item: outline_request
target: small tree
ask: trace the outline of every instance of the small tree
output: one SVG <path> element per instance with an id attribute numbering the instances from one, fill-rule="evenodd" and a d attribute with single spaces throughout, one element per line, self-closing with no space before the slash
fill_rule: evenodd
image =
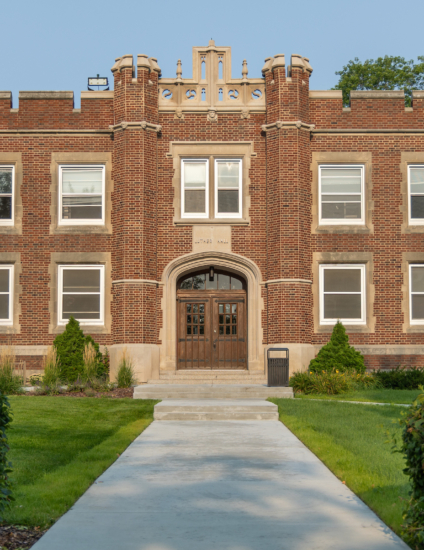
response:
<path id="1" fill-rule="evenodd" d="M 326 345 L 322 347 L 317 356 L 310 362 L 309 371 L 313 372 L 317 372 L 337 370 L 340 372 L 353 371 L 360 373 L 365 373 L 365 368 L 364 359 L 361 353 L 357 351 L 353 347 L 349 345 L 349 339 L 342 324 L 338 321 L 334 327 L 330 340 Z"/>
<path id="2" fill-rule="evenodd" d="M 7 458 L 7 453 L 9 449 L 6 431 L 7 430 L 12 419 L 10 411 L 10 405 L 6 396 L 0 393 L 0 522 L 3 521 L 3 514 L 6 507 L 10 505 L 10 502 L 14 500 L 11 490 L 11 484 L 9 479 L 9 475 L 11 472 L 11 464 Z"/>

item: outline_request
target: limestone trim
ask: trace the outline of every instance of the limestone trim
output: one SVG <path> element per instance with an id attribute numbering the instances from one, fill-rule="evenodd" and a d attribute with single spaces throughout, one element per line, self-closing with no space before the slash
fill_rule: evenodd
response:
<path id="1" fill-rule="evenodd" d="M 29 134 L 34 136 L 46 134 L 60 134 L 81 135 L 85 135 L 98 134 L 102 135 L 106 134 L 111 135 L 111 129 L 46 129 L 0 129 L 0 135 L 12 135 Z M 11 112 L 15 112 L 17 113 L 20 109 L 11 109 Z"/>
<path id="2" fill-rule="evenodd" d="M 22 235 L 22 229 L 23 207 L 22 201 L 21 190 L 23 178 L 23 174 L 22 153 L 6 152 L 0 152 L 0 165 L 14 165 L 14 187 L 13 191 L 14 195 L 14 221 L 13 225 L 0 225 L 0 235 Z"/>
<path id="3" fill-rule="evenodd" d="M 350 333 L 375 333 L 376 320 L 373 309 L 375 294 L 375 286 L 373 282 L 373 275 L 374 269 L 373 256 L 371 252 L 315 252 L 313 255 L 312 269 L 313 281 L 312 287 L 313 307 L 314 331 L 316 334 L 332 332 L 333 325 L 320 325 L 319 304 L 319 264 L 361 264 L 365 265 L 365 291 L 366 323 L 363 325 L 351 325 L 344 323 L 346 330 Z"/>
<path id="4" fill-rule="evenodd" d="M 311 130 L 313 134 L 341 134 L 345 135 L 368 134 L 392 134 L 396 135 L 401 134 L 424 134 L 424 128 L 410 129 L 405 128 L 399 129 L 383 129 L 379 128 L 365 129 L 357 129 L 353 128 L 349 129 L 321 128 L 315 128 Z M 351 108 L 349 108 L 349 112 L 351 112 Z"/>
<path id="5" fill-rule="evenodd" d="M 174 197 L 174 217 L 173 221 L 175 225 L 191 225 L 200 223 L 226 225 L 246 225 L 250 224 L 250 195 L 249 190 L 251 183 L 249 174 L 251 166 L 251 158 L 256 156 L 253 142 L 202 142 L 170 142 L 170 146 L 169 153 L 166 154 L 167 158 L 172 158 L 174 171 L 173 179 Z M 213 158 L 242 158 L 242 218 L 233 219 L 229 218 L 214 218 L 212 205 L 210 208 L 210 213 L 211 217 L 202 219 L 194 218 L 181 218 L 181 160 L 184 158 L 210 158 L 209 164 L 211 172 L 214 168 Z M 214 186 L 210 185 L 209 194 L 209 204 L 214 205 Z M 209 177 L 210 182 L 215 181 L 210 172 Z"/>
<path id="6" fill-rule="evenodd" d="M 403 90 L 351 90 L 350 95 L 350 99 L 394 99 L 398 98 L 404 100 L 405 94 Z"/>
<path id="7" fill-rule="evenodd" d="M 313 124 L 308 124 L 299 120 L 297 121 L 278 121 L 269 124 L 265 124 L 261 126 L 262 131 L 266 133 L 267 132 L 274 129 L 278 129 L 297 128 L 298 130 L 303 129 L 308 131 L 312 131 L 316 126 Z"/>
<path id="8" fill-rule="evenodd" d="M 424 333 L 424 322 L 422 325 L 416 324 L 411 325 L 410 318 L 410 301 L 409 297 L 410 291 L 410 285 L 409 266 L 412 264 L 424 264 L 424 252 L 402 252 L 402 266 L 401 268 L 403 276 L 402 293 L 402 312 L 404 317 L 404 321 L 402 327 L 402 332 L 407 334 L 420 333 Z"/>
<path id="9" fill-rule="evenodd" d="M 400 171 L 402 176 L 401 183 L 402 205 L 400 207 L 400 211 L 402 212 L 403 220 L 401 227 L 401 231 L 403 234 L 424 233 L 424 225 L 414 225 L 409 223 L 409 199 L 408 172 L 408 166 L 416 164 L 424 164 L 424 152 L 402 152 L 401 155 Z"/>
<path id="10" fill-rule="evenodd" d="M 310 90 L 309 93 L 309 98 L 312 99 L 338 99 L 342 100 L 343 98 L 343 94 L 342 90 Z"/>
<path id="11" fill-rule="evenodd" d="M 239 274 L 247 281 L 247 291 L 248 311 L 247 315 L 248 333 L 248 370 L 264 372 L 263 354 L 261 316 L 264 306 L 261 290 L 262 275 L 258 266 L 250 260 L 238 254 L 212 251 L 207 251 L 187 254 L 176 259 L 169 263 L 163 271 L 162 282 L 164 286 L 162 299 L 163 325 L 160 332 L 161 346 L 161 354 L 160 367 L 162 371 L 175 371 L 177 364 L 177 336 L 176 331 L 177 321 L 176 292 L 177 280 L 182 276 L 193 271 L 214 265 L 216 269 L 222 269 Z"/>
<path id="12" fill-rule="evenodd" d="M 295 283 L 308 284 L 312 284 L 312 280 L 303 279 L 299 279 L 293 278 L 295 279 L 287 278 L 283 278 L 279 279 L 275 279 L 267 281 L 261 283 L 261 285 L 277 284 L 282 283 Z"/>
<path id="13" fill-rule="evenodd" d="M 12 99 L 12 92 L 8 91 L 0 91 L 0 99 Z"/>
<path id="14" fill-rule="evenodd" d="M 112 90 L 108 90 L 106 91 L 81 91 L 81 99 L 113 99 L 114 97 L 114 91 Z"/>
<path id="15" fill-rule="evenodd" d="M 372 220 L 372 213 L 374 209 L 374 202 L 372 199 L 372 153 L 356 152 L 313 152 L 310 168 L 312 173 L 312 224 L 311 228 L 312 234 L 340 233 L 361 234 L 374 234 L 374 226 Z M 365 166 L 364 205 L 365 213 L 365 224 L 351 225 L 319 225 L 319 165 L 325 165 L 332 164 L 336 165 L 341 164 L 362 164 Z"/>
<path id="16" fill-rule="evenodd" d="M 21 326 L 19 322 L 21 311 L 20 297 L 22 293 L 22 286 L 20 283 L 20 277 L 22 273 L 21 254 L 18 252 L 0 252 L 0 265 L 2 264 L 13 265 L 13 312 L 12 325 L 0 325 L 0 334 L 21 334 Z"/>
<path id="17" fill-rule="evenodd" d="M 61 234 L 112 234 L 112 223 L 111 219 L 113 182 L 112 177 L 112 153 L 108 152 L 104 152 L 100 153 L 94 152 L 87 153 L 83 152 L 57 152 L 51 154 L 51 163 L 50 167 L 51 181 L 50 191 L 51 193 L 51 202 L 50 211 L 51 217 L 50 234 L 54 235 Z M 77 165 L 92 164 L 105 165 L 105 221 L 104 225 L 59 225 L 59 199 L 58 195 L 59 189 L 59 164 L 73 164 Z"/>
<path id="18" fill-rule="evenodd" d="M 88 264 L 93 265 L 97 264 L 105 266 L 104 273 L 104 325 L 84 325 L 84 329 L 91 334 L 111 334 L 112 318 L 111 312 L 112 292 L 112 273 L 111 252 L 55 252 L 51 254 L 51 259 L 49 269 L 50 281 L 49 285 L 50 289 L 50 298 L 49 309 L 50 315 L 49 334 L 60 334 L 65 330 L 66 325 L 58 325 L 58 265 L 71 265 Z"/>
<path id="19" fill-rule="evenodd" d="M 36 100 L 45 99 L 74 99 L 74 95 L 73 91 L 19 91 L 19 100 L 24 99 L 38 99 Z"/>
<path id="20" fill-rule="evenodd" d="M 131 122 L 123 121 L 117 124 L 109 126 L 110 130 L 114 132 L 119 130 L 134 129 L 140 129 L 153 131 L 157 133 L 161 132 L 162 126 L 145 121 L 141 121 L 137 122 L 138 121 Z"/>
<path id="21" fill-rule="evenodd" d="M 420 90 L 414 90 L 416 91 L 412 91 L 412 99 L 424 99 L 424 91 Z"/>
<path id="22" fill-rule="evenodd" d="M 146 279 L 124 279 L 120 280 L 116 280 L 112 281 L 112 284 L 150 284 L 152 285 L 159 286 L 163 285 L 163 283 L 159 281 L 152 280 Z"/>
<path id="23" fill-rule="evenodd" d="M 393 345 L 389 344 L 387 345 L 355 345 L 355 349 L 356 349 L 365 355 L 423 355 L 423 346 L 405 345 Z"/>

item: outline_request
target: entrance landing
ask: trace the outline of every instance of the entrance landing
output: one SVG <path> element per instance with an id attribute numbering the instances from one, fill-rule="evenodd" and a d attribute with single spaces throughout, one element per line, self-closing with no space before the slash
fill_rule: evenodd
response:
<path id="1" fill-rule="evenodd" d="M 293 398 L 293 389 L 289 387 L 270 387 L 258 384 L 217 384 L 212 383 L 194 384 L 156 384 L 152 383 L 136 386 L 133 395 L 134 399 L 266 399 L 269 397 Z"/>

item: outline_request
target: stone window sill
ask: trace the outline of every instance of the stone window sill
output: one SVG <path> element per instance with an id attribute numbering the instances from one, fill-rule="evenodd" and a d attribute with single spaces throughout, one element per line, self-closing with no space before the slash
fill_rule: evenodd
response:
<path id="1" fill-rule="evenodd" d="M 75 225 L 70 226 L 63 225 L 57 226 L 51 228 L 51 234 L 112 234 L 112 229 L 104 225 Z"/>
<path id="2" fill-rule="evenodd" d="M 362 234 L 371 234 L 371 230 L 366 226 L 360 225 L 362 226 L 348 225 L 321 225 L 316 227 L 315 232 L 323 234 L 339 233 Z"/>
<path id="3" fill-rule="evenodd" d="M 186 219 L 180 219 L 174 220 L 174 224 L 178 226 L 183 225 L 242 225 L 246 226 L 250 224 L 250 222 L 246 220 L 240 219 L 223 218 L 215 219 L 192 219 L 188 218 Z"/>

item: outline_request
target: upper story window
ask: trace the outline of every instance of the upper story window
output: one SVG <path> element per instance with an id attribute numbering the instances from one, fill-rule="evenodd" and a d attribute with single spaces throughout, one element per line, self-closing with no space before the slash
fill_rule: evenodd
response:
<path id="1" fill-rule="evenodd" d="M 182 183 L 181 194 L 181 218 L 201 218 L 205 219 L 224 218 L 242 218 L 242 159 L 230 159 L 212 158 L 210 159 L 182 159 L 181 164 Z M 208 182 L 213 182 L 212 187 Z"/>
<path id="2" fill-rule="evenodd" d="M 330 224 L 335 225 L 364 224 L 364 165 L 320 165 L 319 170 L 319 223 L 323 225 Z"/>
<path id="3" fill-rule="evenodd" d="M 319 276 L 320 298 L 320 324 L 334 324 L 339 320 L 346 324 L 365 324 L 366 320 L 365 303 L 365 265 L 334 264 L 336 265 L 320 265 Z"/>
<path id="4" fill-rule="evenodd" d="M 410 302 L 410 321 L 411 325 L 416 324 L 424 324 L 424 265 L 410 265 L 409 268 L 410 294 L 409 298 Z"/>
<path id="5" fill-rule="evenodd" d="M 409 223 L 415 225 L 424 225 L 424 166 L 410 165 L 408 168 L 408 177 L 409 199 Z"/>
<path id="6" fill-rule="evenodd" d="M 72 316 L 82 324 L 104 324 L 104 265 L 59 265 L 58 270 L 58 325 L 66 324 L 70 317 Z"/>
<path id="7" fill-rule="evenodd" d="M 105 210 L 105 166 L 92 166 L 60 165 L 59 170 L 59 225 L 97 225 L 104 224 Z"/>
<path id="8" fill-rule="evenodd" d="M 0 325 L 13 325 L 13 265 L 0 265 Z"/>
<path id="9" fill-rule="evenodd" d="M 0 165 L 0 225 L 14 225 L 14 166 L 10 166 Z"/>

